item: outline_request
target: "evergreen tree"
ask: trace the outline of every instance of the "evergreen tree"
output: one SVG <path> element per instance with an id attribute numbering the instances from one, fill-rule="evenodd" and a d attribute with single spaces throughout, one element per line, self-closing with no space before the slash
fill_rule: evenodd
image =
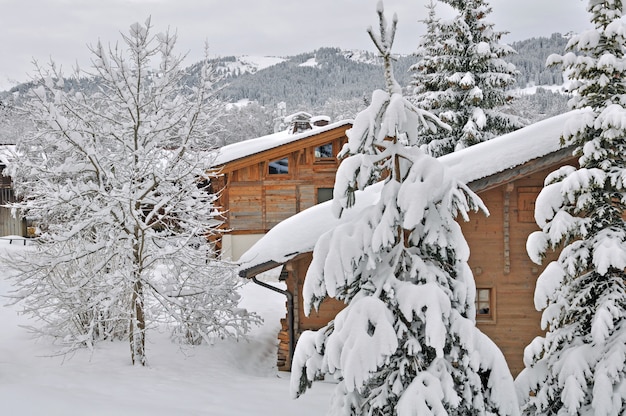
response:
<path id="1" fill-rule="evenodd" d="M 503 106 L 511 100 L 511 95 L 506 91 L 515 81 L 516 70 L 514 65 L 502 59 L 515 52 L 511 47 L 498 43 L 504 33 L 492 30 L 494 25 L 486 20 L 492 9 L 485 0 L 440 0 L 454 8 L 458 15 L 451 20 L 436 19 L 434 1 L 428 4 L 429 16 L 425 22 L 428 29 L 418 44 L 417 56 L 421 58 L 411 69 L 414 74 L 413 84 L 415 88 L 412 100 L 416 105 L 431 111 L 453 128 L 450 132 L 422 130 L 422 140 L 431 155 L 438 156 L 482 142 L 522 127 L 519 117 L 503 112 Z"/>
<path id="2" fill-rule="evenodd" d="M 442 24 L 436 13 L 436 0 L 430 0 L 426 6 L 428 10 L 428 17 L 422 21 L 426 26 L 426 31 L 419 41 L 417 53 L 418 62 L 409 68 L 412 76 L 410 100 L 419 107 L 436 113 L 445 91 L 438 91 L 439 86 L 443 84 L 445 75 L 441 70 L 441 57 L 445 47 L 441 43 L 443 39 L 441 34 Z M 436 130 L 420 131 L 421 140 L 428 145 L 429 153 L 438 156 L 453 152 L 455 144 L 450 130 L 438 129 Z M 441 119 L 445 118 L 440 114 Z"/>
<path id="3" fill-rule="evenodd" d="M 559 33 L 554 33 L 549 37 L 535 37 L 520 41 L 512 42 L 511 45 L 517 53 L 506 57 L 507 61 L 513 63 L 518 71 L 517 80 L 518 87 L 523 88 L 528 86 L 555 85 L 559 85 L 563 84 L 563 73 L 559 68 L 546 66 L 546 60 L 550 55 L 555 53 L 562 54 L 567 46 L 568 38 Z"/>
<path id="4" fill-rule="evenodd" d="M 525 367 L 516 382 L 525 413 L 531 415 L 560 414 L 601 416 L 624 414 L 626 409 L 626 226 L 624 219 L 626 203 L 626 75 L 626 25 L 621 18 L 625 11 L 621 0 L 590 0 L 587 6 L 594 28 L 572 38 L 567 46 L 570 51 L 579 51 L 579 55 L 570 52 L 562 56 L 551 56 L 547 63 L 563 66 L 572 81 L 571 107 L 586 110 L 565 127 L 562 138 L 565 144 L 574 146 L 580 168 L 566 166 L 549 175 L 537 201 L 535 217 L 542 230 L 530 235 L 527 245 L 529 254 L 533 260 L 540 263 L 547 250 L 563 246 L 557 261 L 550 262 L 538 279 L 535 295 L 535 306 L 542 311 L 542 327 L 547 330 L 546 336 L 536 338 L 525 350 Z"/>
<path id="5" fill-rule="evenodd" d="M 330 415 L 513 415 L 519 413 L 512 380 L 503 356 L 494 343 L 475 327 L 475 284 L 467 262 L 469 250 L 454 215 L 465 217 L 470 209 L 485 209 L 479 198 L 464 185 L 451 177 L 437 160 L 425 154 L 418 148 L 417 126 L 442 127 L 432 114 L 415 107 L 404 98 L 391 70 L 391 49 L 397 20 L 388 28 L 379 2 L 380 36 L 368 31 L 384 60 L 386 89 L 374 91 L 370 106 L 357 116 L 340 156 L 344 158 L 337 173 L 334 204 L 337 216 L 345 209 L 353 209 L 357 189 L 364 189 L 375 183 L 382 187 L 380 200 L 365 209 L 356 221 L 345 223 L 321 237 L 315 248 L 313 262 L 307 274 L 304 287 L 305 310 L 309 311 L 329 295 L 348 304 L 327 326 L 317 331 L 305 331 L 298 341 L 292 366 L 292 393 L 298 397 L 319 377 L 333 374 L 339 381 L 332 401 Z"/>
<path id="6" fill-rule="evenodd" d="M 124 47 L 106 48 L 99 43 L 92 48 L 94 70 L 101 81 L 100 88 L 91 93 L 65 88 L 64 78 L 52 63 L 50 69 L 38 67 L 39 81 L 27 106 L 38 130 L 22 140 L 8 170 L 20 199 L 13 207 L 38 224 L 42 231 L 33 249 L 26 251 L 25 256 L 7 259 L 9 266 L 17 270 L 15 300 L 22 302 L 26 311 L 43 322 L 36 330 L 61 342 L 66 350 L 92 345 L 102 339 L 128 338 L 133 363 L 146 364 L 146 330 L 153 324 L 163 321 L 173 326 L 173 336 L 194 344 L 217 337 L 244 334 L 256 317 L 238 308 L 237 280 L 232 266 L 215 261 L 208 239 L 220 226 L 219 211 L 214 205 L 217 196 L 210 188 L 212 173 L 208 173 L 211 136 L 207 136 L 221 109 L 212 94 L 210 66 L 204 65 L 200 83 L 189 89 L 181 89 L 181 58 L 173 53 L 176 37 L 168 32 L 154 36 L 149 18 L 144 26 L 136 22 L 123 38 Z"/>

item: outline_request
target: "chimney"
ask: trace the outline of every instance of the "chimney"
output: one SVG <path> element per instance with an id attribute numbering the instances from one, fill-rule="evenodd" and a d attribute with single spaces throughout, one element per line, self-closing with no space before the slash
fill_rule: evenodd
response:
<path id="1" fill-rule="evenodd" d="M 316 116 L 311 118 L 311 124 L 316 127 L 320 127 L 328 125 L 330 122 L 330 117 L 326 116 Z"/>
<path id="2" fill-rule="evenodd" d="M 293 134 L 299 133 L 304 131 L 312 129 L 311 118 L 312 118 L 311 114 L 302 111 L 285 117 L 285 121 L 289 126 L 288 131 Z"/>

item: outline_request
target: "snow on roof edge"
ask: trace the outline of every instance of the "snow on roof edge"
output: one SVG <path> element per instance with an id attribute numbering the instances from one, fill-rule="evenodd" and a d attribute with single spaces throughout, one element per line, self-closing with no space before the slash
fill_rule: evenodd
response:
<path id="1" fill-rule="evenodd" d="M 224 146 L 217 150 L 217 154 L 212 164 L 215 167 L 246 157 L 287 144 L 294 142 L 347 125 L 351 125 L 354 120 L 342 120 L 323 126 L 313 126 L 313 128 L 304 132 L 292 134 L 287 131 L 283 131 L 264 136 L 258 138 L 250 139 Z"/>
<path id="2" fill-rule="evenodd" d="M 438 160 L 448 167 L 450 173 L 465 183 L 469 183 L 521 165 L 531 160 L 545 156 L 562 148 L 560 139 L 566 123 L 571 119 L 582 114 L 585 110 L 575 110 L 549 118 L 485 142 L 480 143 L 465 149 L 442 156 Z"/>
<path id="3" fill-rule="evenodd" d="M 450 173 L 466 184 L 495 174 L 562 149 L 560 141 L 564 126 L 570 119 L 580 115 L 584 110 L 575 110 L 539 122 L 513 132 L 450 154 L 437 158 L 449 169 Z M 357 216 L 364 208 L 377 202 L 382 184 L 376 184 L 356 193 L 356 206 L 344 212 L 341 219 L 337 219 L 332 213 L 332 200 L 313 206 L 279 223 L 242 255 L 238 262 L 240 270 L 246 270 L 261 264 L 272 261 L 281 264 L 295 257 L 299 254 L 312 251 L 318 238 L 341 223 Z"/>
<path id="4" fill-rule="evenodd" d="M 8 144 L 4 145 L 0 145 L 0 164 L 7 165 L 8 165 L 14 154 L 15 153 L 16 145 Z"/>
<path id="5" fill-rule="evenodd" d="M 311 252 L 318 238 L 325 232 L 337 226 L 358 216 L 363 209 L 378 202 L 383 183 L 379 183 L 371 186 L 362 191 L 356 191 L 355 205 L 349 209 L 343 211 L 341 218 L 334 217 L 331 200 L 313 206 L 280 222 L 243 254 L 239 260 L 239 270 L 246 270 L 265 263 L 274 262 L 282 264 L 302 253 Z M 271 241 L 266 245 L 260 241 Z"/>

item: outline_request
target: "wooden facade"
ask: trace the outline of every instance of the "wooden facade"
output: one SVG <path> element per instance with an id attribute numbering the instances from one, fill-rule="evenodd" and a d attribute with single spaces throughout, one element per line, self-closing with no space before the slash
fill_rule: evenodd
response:
<path id="1" fill-rule="evenodd" d="M 0 237 L 5 236 L 19 236 L 24 237 L 27 235 L 26 226 L 26 221 L 21 218 L 13 216 L 11 210 L 3 205 L 11 202 L 15 202 L 15 198 L 12 186 L 11 178 L 1 174 L 7 166 L 0 163 Z"/>
<path id="2" fill-rule="evenodd" d="M 470 221 L 460 224 L 471 251 L 469 263 L 475 278 L 477 290 L 477 326 L 499 346 L 506 358 L 513 375 L 517 375 L 523 368 L 523 350 L 535 337 L 542 334 L 540 326 L 540 312 L 535 311 L 533 299 L 536 280 L 544 267 L 532 263 L 526 252 L 526 240 L 529 234 L 538 229 L 534 219 L 534 204 L 548 174 L 564 164 L 575 164 L 575 160 L 571 155 L 571 149 L 564 149 L 472 182 L 468 184 L 482 199 L 490 212 L 489 216 L 472 212 Z M 309 252 L 299 254 L 285 263 L 283 273 L 286 277 L 287 292 L 293 296 L 293 330 L 295 338 L 308 329 L 319 329 L 334 317 L 345 305 L 334 299 L 325 300 L 318 311 L 313 311 L 308 318 L 303 312 L 302 285 L 313 255 Z M 290 370 L 291 348 L 289 341 L 289 318 L 284 318 L 279 336 L 278 369 Z M 247 277 L 277 264 L 271 262 L 257 266 L 257 270 L 242 270 L 241 275 Z"/>
<path id="3" fill-rule="evenodd" d="M 524 349 L 535 337 L 544 334 L 540 327 L 541 313 L 534 309 L 534 292 L 537 278 L 547 263 L 548 259 L 540 266 L 531 261 L 526 250 L 526 240 L 531 233 L 539 229 L 534 220 L 534 209 L 536 198 L 543 187 L 546 176 L 562 165 L 576 163 L 567 150 L 520 167 L 506 171 L 487 180 L 469 184 L 479 195 L 489 210 L 489 216 L 474 213 L 470 214 L 470 221 L 461 223 L 462 230 L 470 248 L 469 264 L 473 272 L 477 290 L 477 326 L 497 344 L 504 354 L 511 371 L 515 377 L 524 367 L 523 362 Z M 522 177 L 514 173 L 524 172 Z"/>
<path id="4" fill-rule="evenodd" d="M 217 165 L 222 175 L 217 185 L 217 189 L 222 189 L 219 204 L 225 211 L 225 227 L 228 231 L 224 237 L 221 246 L 223 255 L 234 260 L 259 238 L 281 221 L 307 208 L 331 198 L 335 175 L 338 165 L 336 155 L 346 141 L 345 131 L 352 125 L 347 121 L 288 133 L 293 135 L 294 141 L 285 140 L 280 146 L 267 148 Z M 253 139 L 258 143 L 250 143 L 250 149 L 264 141 L 269 143 L 277 137 Z M 227 157 L 232 148 L 224 148 L 224 156 Z M 236 143 L 238 147 L 245 146 L 246 142 Z"/>

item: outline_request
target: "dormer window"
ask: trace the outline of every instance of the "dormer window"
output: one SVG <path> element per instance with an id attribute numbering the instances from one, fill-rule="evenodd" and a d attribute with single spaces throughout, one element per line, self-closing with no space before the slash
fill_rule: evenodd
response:
<path id="1" fill-rule="evenodd" d="M 289 172 L 289 161 L 287 157 L 280 159 L 269 162 L 268 166 L 269 168 L 268 173 L 271 175 L 284 174 L 288 174 Z"/>

